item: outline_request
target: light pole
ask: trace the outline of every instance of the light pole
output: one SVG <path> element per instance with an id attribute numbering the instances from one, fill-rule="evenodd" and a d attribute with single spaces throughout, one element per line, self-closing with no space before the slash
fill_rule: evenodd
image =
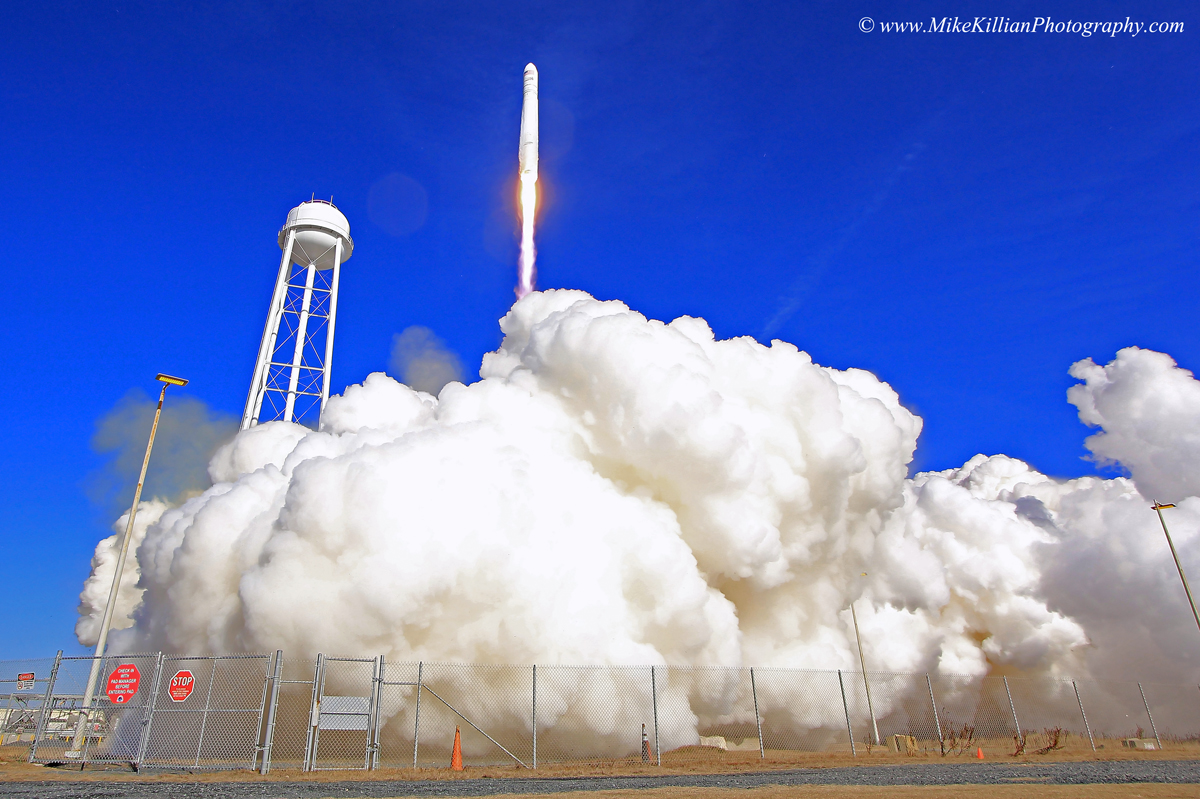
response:
<path id="1" fill-rule="evenodd" d="M 1163 517 L 1162 510 L 1177 507 L 1173 504 L 1165 504 L 1154 501 L 1153 508 L 1157 513 L 1180 576 L 1182 583 L 1195 619 L 1200 629 L 1200 613 L 1197 613 L 1197 609 L 1188 584 L 1184 571 Z"/>
<path id="2" fill-rule="evenodd" d="M 869 713 L 871 719 L 875 742 L 876 745 L 881 745 L 876 718 L 874 713 L 865 661 L 856 613 L 853 602 L 850 605 L 855 632 L 858 650 L 863 676 L 866 695 Z"/>
<path id="3" fill-rule="evenodd" d="M 121 548 L 103 618 L 91 668 L 83 697 L 83 702 L 71 749 L 66 753 L 67 757 L 81 758 L 87 723 L 89 719 L 95 689 L 99 674 L 117 598 L 140 499 L 168 385 L 185 386 L 189 380 L 160 373 L 155 379 L 163 383 L 132 505 L 130 510 Z"/>

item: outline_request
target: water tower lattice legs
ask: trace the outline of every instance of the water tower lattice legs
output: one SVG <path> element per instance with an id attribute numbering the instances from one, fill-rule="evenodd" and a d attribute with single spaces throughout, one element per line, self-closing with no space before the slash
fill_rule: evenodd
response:
<path id="1" fill-rule="evenodd" d="M 294 209 L 278 239 L 283 254 L 241 424 L 243 430 L 262 422 L 280 420 L 320 427 L 320 417 L 329 398 L 338 291 L 342 262 L 350 257 L 353 247 L 345 217 L 328 203 L 308 202 Z"/>

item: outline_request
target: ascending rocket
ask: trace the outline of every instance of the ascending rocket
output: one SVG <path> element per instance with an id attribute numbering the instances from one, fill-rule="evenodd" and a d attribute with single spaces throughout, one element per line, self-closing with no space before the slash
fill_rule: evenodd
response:
<path id="1" fill-rule="evenodd" d="M 523 102 L 520 131 L 519 168 L 522 182 L 536 182 L 538 173 L 538 150 L 539 142 L 538 109 L 538 72 L 534 64 L 530 63 L 524 69 Z"/>

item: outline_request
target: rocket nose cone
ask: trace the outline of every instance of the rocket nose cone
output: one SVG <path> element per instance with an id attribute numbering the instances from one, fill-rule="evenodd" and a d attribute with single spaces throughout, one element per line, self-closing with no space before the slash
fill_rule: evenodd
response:
<path id="1" fill-rule="evenodd" d="M 536 66 L 531 62 L 525 67 L 524 72 L 525 75 L 532 75 L 536 77 L 538 73 Z"/>

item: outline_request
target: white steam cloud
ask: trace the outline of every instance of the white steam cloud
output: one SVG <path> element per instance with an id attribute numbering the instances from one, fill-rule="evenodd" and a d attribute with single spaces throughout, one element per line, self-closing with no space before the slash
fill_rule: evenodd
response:
<path id="1" fill-rule="evenodd" d="M 922 426 L 890 387 L 866 371 L 823 368 L 789 343 L 762 345 L 747 337 L 717 342 L 705 321 L 684 316 L 667 325 L 578 291 L 544 291 L 525 296 L 502 321 L 503 344 L 484 358 L 478 383 L 446 382 L 435 399 L 377 372 L 329 402 L 320 433 L 287 423 L 267 423 L 239 434 L 210 461 L 212 488 L 174 508 L 152 507 L 135 556 L 141 603 L 121 602 L 127 618 L 113 645 L 129 650 L 385 654 L 390 661 L 761 666 L 853 669 L 858 664 L 848 606 L 855 601 L 870 669 L 964 674 L 1013 673 L 1196 680 L 1200 673 L 1189 614 L 1146 492 L 1180 503 L 1171 520 L 1186 565 L 1200 565 L 1197 549 L 1200 384 L 1164 355 L 1130 347 L 1106 367 L 1080 361 L 1070 400 L 1099 432 L 1087 441 L 1098 459 L 1124 464 L 1133 478 L 1055 480 L 1008 456 L 977 456 L 957 470 L 905 477 Z M 81 641 L 98 606 L 93 599 L 82 607 Z M 102 541 L 93 581 L 103 575 Z"/>
<path id="2" fill-rule="evenodd" d="M 1188 371 L 1179 369 L 1168 355 L 1132 347 L 1119 351 L 1117 358 L 1104 368 L 1087 359 L 1072 365 L 1070 375 L 1085 382 L 1068 390 L 1068 400 L 1079 408 L 1080 420 L 1089 425 L 1103 429 L 1089 438 L 1086 443 L 1098 462 L 1105 464 L 1119 463 L 1132 473 L 1138 490 L 1145 496 L 1171 502 L 1200 495 L 1200 389 L 1200 385 Z"/>

